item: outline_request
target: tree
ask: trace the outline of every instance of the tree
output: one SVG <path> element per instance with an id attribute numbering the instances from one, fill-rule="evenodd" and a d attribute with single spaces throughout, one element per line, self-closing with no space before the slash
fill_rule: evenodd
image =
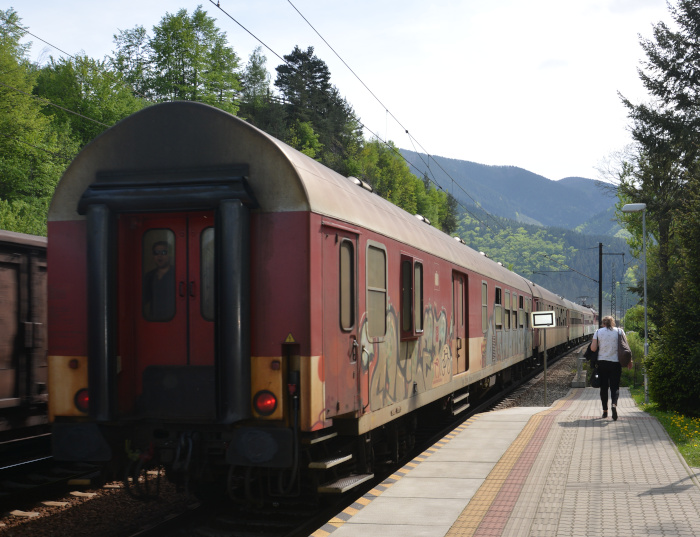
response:
<path id="1" fill-rule="evenodd" d="M 284 56 L 286 63 L 276 67 L 277 77 L 274 83 L 287 101 L 287 116 L 290 124 L 297 120 L 304 122 L 309 121 L 315 125 L 320 124 L 327 115 L 331 104 L 331 96 L 330 71 L 325 63 L 314 55 L 314 48 L 309 46 L 305 52 L 296 45 L 291 53 Z"/>
<path id="2" fill-rule="evenodd" d="M 650 103 L 634 104 L 623 98 L 632 122 L 632 133 L 636 144 L 634 157 L 624 164 L 618 192 L 621 202 L 642 202 L 647 204 L 647 229 L 656 241 L 647 239 L 647 262 L 649 315 L 659 330 L 653 341 L 648 368 L 652 396 L 661 407 L 700 415 L 700 322 L 697 315 L 686 315 L 687 306 L 700 298 L 700 280 L 697 275 L 700 269 L 697 224 L 699 212 L 700 154 L 700 3 L 695 0 L 678 0 L 676 5 L 668 5 L 675 24 L 674 30 L 661 21 L 653 27 L 653 39 L 642 39 L 641 44 L 647 58 L 639 75 L 651 99 Z M 634 246 L 641 244 L 640 215 L 621 216 L 634 235 Z"/>
<path id="3" fill-rule="evenodd" d="M 30 45 L 19 44 L 26 31 L 21 30 L 21 20 L 13 8 L 0 12 L 0 72 L 4 73 L 0 90 L 0 108 L 3 112 L 0 116 L 0 178 L 0 227 L 14 231 L 37 234 L 45 234 L 48 202 L 65 167 L 77 150 L 77 146 L 64 128 L 52 122 L 51 118 L 42 113 L 45 104 L 31 96 L 36 77 L 36 71 L 25 56 Z"/>
<path id="4" fill-rule="evenodd" d="M 618 194 L 623 202 L 641 202 L 647 204 L 647 221 L 649 229 L 656 239 L 656 245 L 650 255 L 650 266 L 653 279 L 649 299 L 653 303 L 663 300 L 673 287 L 674 279 L 672 268 L 674 223 L 671 217 L 680 205 L 688 179 L 689 171 L 700 155 L 700 14 L 700 4 L 691 0 L 680 0 L 677 6 L 668 6 L 678 29 L 674 31 L 661 21 L 653 27 L 653 39 L 641 39 L 641 45 L 647 58 L 638 74 L 650 96 L 652 102 L 635 104 L 623 97 L 622 101 L 627 108 L 632 122 L 631 132 L 636 143 L 634 155 L 621 168 Z M 623 222 L 635 222 L 641 218 L 637 215 L 620 217 Z M 663 327 L 663 318 L 656 318 L 656 323 Z M 661 308 L 655 308 L 660 315 Z"/>
<path id="5" fill-rule="evenodd" d="M 284 99 L 285 122 L 290 131 L 297 121 L 311 124 L 323 148 L 320 159 L 323 164 L 343 175 L 350 175 L 358 171 L 357 162 L 363 143 L 361 129 L 352 109 L 348 102 L 330 82 L 330 72 L 326 64 L 314 54 L 314 47 L 308 47 L 304 52 L 296 45 L 291 54 L 284 56 L 286 63 L 276 67 L 277 75 L 274 85 L 278 88 Z"/>
<path id="6" fill-rule="evenodd" d="M 120 120 L 143 108 L 145 102 L 133 96 L 132 90 L 124 81 L 120 73 L 110 69 L 108 62 L 91 59 L 83 54 L 68 59 L 64 58 L 55 59 L 51 57 L 48 64 L 39 70 L 34 93 L 60 107 L 52 106 L 44 108 L 44 112 L 55 119 L 58 123 L 68 125 L 74 137 L 84 146 L 107 128 L 113 125 Z"/>
<path id="7" fill-rule="evenodd" d="M 251 54 L 248 62 L 241 75 L 241 101 L 238 115 L 268 133 L 280 139 L 284 139 L 289 133 L 285 121 L 285 111 L 281 100 L 273 95 L 270 86 L 270 75 L 266 67 L 266 58 L 261 47 L 257 47 Z"/>
<path id="8" fill-rule="evenodd" d="M 445 205 L 445 214 L 442 220 L 442 228 L 445 233 L 450 234 L 454 233 L 457 228 L 457 222 L 459 213 L 458 202 L 456 198 L 449 192 L 447 195 L 447 201 Z"/>
<path id="9" fill-rule="evenodd" d="M 143 26 L 137 26 L 130 30 L 121 30 L 113 36 L 117 49 L 109 61 L 112 67 L 118 72 L 122 74 L 122 78 L 127 85 L 131 87 L 135 95 L 150 99 L 150 89 L 148 85 L 153 76 L 149 59 L 150 52 L 147 33 Z"/>
<path id="10" fill-rule="evenodd" d="M 237 97 L 240 90 L 240 84 L 237 72 L 239 59 L 232 47 L 227 44 L 226 34 L 216 27 L 215 21 L 199 6 L 190 16 L 185 8 L 174 14 L 167 13 L 153 29 L 153 36 L 149 38 L 142 26 L 138 26 L 131 30 L 122 31 L 114 37 L 116 48 L 109 62 L 131 83 L 135 93 L 145 95 L 157 101 L 187 100 L 207 103 L 234 114 L 238 111 Z"/>
<path id="11" fill-rule="evenodd" d="M 270 94 L 270 75 L 266 67 L 267 58 L 262 52 L 262 47 L 258 46 L 251 54 L 248 62 L 241 76 L 241 84 L 242 104 L 251 109 L 262 107 L 266 102 Z"/>
<path id="12" fill-rule="evenodd" d="M 315 158 L 322 148 L 318 139 L 318 135 L 314 132 L 313 127 L 309 122 L 302 122 L 297 120 L 292 126 L 287 137 L 290 145 L 311 158 Z"/>

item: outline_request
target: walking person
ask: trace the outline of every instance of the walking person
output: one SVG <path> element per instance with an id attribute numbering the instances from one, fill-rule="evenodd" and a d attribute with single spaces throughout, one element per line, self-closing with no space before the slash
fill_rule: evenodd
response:
<path id="1" fill-rule="evenodd" d="M 594 333 L 591 345 L 591 351 L 598 351 L 598 370 L 601 382 L 600 389 L 600 394 L 603 410 L 603 419 L 608 417 L 608 389 L 610 390 L 613 420 L 618 420 L 617 407 L 621 374 L 621 365 L 618 358 L 618 334 L 624 334 L 623 330 L 615 327 L 615 322 L 613 316 L 605 316 L 602 321 L 602 326 Z"/>

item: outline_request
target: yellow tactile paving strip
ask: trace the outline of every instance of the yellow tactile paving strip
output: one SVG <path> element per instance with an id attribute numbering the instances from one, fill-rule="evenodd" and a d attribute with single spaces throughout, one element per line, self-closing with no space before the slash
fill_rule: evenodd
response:
<path id="1" fill-rule="evenodd" d="M 471 537 L 475 535 L 498 495 L 502 493 L 504 485 L 526 449 L 543 423 L 551 414 L 560 412 L 563 408 L 569 405 L 573 399 L 580 394 L 573 392 L 567 397 L 560 400 L 551 408 L 533 416 L 528 422 L 520 434 L 494 467 L 446 535 L 446 537 Z M 512 497 L 507 503 L 513 505 L 518 497 Z M 511 513 L 500 513 L 505 516 Z"/>

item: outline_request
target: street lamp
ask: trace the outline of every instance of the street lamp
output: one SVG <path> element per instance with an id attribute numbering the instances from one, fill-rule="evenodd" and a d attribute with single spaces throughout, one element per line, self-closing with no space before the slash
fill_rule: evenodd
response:
<path id="1" fill-rule="evenodd" d="M 647 273 L 646 250 L 646 229 L 645 225 L 646 203 L 633 203 L 624 205 L 621 209 L 623 213 L 627 213 L 642 212 L 643 226 L 643 248 L 644 270 L 644 330 L 645 334 L 644 345 L 644 388 L 645 404 L 649 404 L 648 389 L 648 379 L 646 367 L 646 363 L 648 352 L 648 336 L 647 313 Z"/>

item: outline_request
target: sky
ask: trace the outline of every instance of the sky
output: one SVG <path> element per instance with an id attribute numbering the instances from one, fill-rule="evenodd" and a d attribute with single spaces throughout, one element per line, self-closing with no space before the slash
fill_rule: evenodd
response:
<path id="1" fill-rule="evenodd" d="M 150 33 L 164 15 L 185 8 L 190 14 L 200 5 L 214 18 L 245 66 L 252 50 L 261 45 L 274 82 L 276 65 L 297 45 L 303 49 L 313 45 L 316 55 L 328 65 L 332 81 L 368 130 L 364 134 L 392 140 L 398 147 L 480 164 L 517 166 L 553 180 L 573 176 L 607 180 L 600 170 L 610 158 L 631 142 L 628 117 L 618 93 L 637 103 L 648 99 L 636 72 L 645 58 L 638 38 L 652 38 L 652 26 L 660 21 L 672 22 L 665 0 L 488 0 L 352 0 L 219 0 L 220 9 L 209 0 L 116 0 L 101 2 L 82 0 L 17 0 L 1 9 L 14 8 L 31 34 L 23 41 L 33 41 L 29 58 L 40 63 L 63 53 L 40 40 L 71 54 L 81 52 L 100 60 L 114 51 L 113 34 L 142 25 Z"/>

